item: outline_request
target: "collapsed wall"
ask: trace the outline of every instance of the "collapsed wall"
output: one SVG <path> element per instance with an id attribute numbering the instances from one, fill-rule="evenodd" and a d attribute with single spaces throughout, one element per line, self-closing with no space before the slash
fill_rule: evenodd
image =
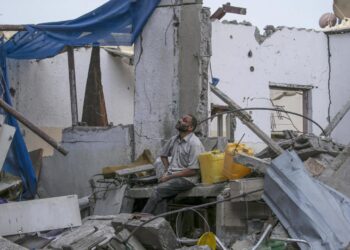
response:
<path id="1" fill-rule="evenodd" d="M 10 81 L 14 96 L 14 104 L 15 108 L 36 125 L 58 141 L 62 139 L 62 130 L 72 125 L 71 115 L 68 64 L 67 54 L 63 53 L 51 58 L 40 60 L 9 60 L 8 64 Z M 100 50 L 101 58 L 102 83 L 109 123 L 118 124 L 133 124 L 134 75 L 134 67 L 121 57 L 115 57 L 102 49 Z M 75 50 L 75 67 L 79 121 L 81 121 L 84 100 L 84 96 L 88 74 L 89 65 L 91 53 L 91 48 L 80 48 Z M 53 150 L 45 143 L 23 126 L 24 136 L 29 151 L 44 147 L 44 155 L 48 156 L 53 154 Z"/>
<path id="2" fill-rule="evenodd" d="M 133 128 L 131 124 L 127 126 L 121 126 L 101 128 L 85 127 L 68 128 L 63 131 L 63 136 L 61 145 L 69 151 L 68 155 L 64 156 L 56 152 L 51 156 L 43 158 L 43 163 L 38 192 L 41 197 L 52 197 L 73 194 L 79 195 L 80 197 L 91 194 L 91 188 L 88 181 L 96 174 L 101 174 L 101 169 L 107 166 L 130 163 L 134 157 L 133 146 Z"/>

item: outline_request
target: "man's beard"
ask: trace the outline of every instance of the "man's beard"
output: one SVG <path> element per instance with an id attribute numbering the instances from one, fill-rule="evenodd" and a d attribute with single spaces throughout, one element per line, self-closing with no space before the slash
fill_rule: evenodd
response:
<path id="1" fill-rule="evenodd" d="M 189 127 L 189 126 L 183 124 L 182 125 L 180 121 L 178 121 L 175 127 L 179 132 L 187 132 Z"/>

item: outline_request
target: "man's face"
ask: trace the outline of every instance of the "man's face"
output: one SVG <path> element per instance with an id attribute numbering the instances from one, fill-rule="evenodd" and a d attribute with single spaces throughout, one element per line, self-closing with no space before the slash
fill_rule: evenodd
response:
<path id="1" fill-rule="evenodd" d="M 192 117 L 188 115 L 184 115 L 186 116 L 181 117 L 178 121 L 176 125 L 176 129 L 181 132 L 189 132 L 193 131 L 192 121 Z"/>

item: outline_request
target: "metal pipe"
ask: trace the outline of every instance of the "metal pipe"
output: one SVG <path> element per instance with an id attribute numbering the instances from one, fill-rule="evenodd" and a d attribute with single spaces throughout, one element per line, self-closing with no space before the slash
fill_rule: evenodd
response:
<path id="1" fill-rule="evenodd" d="M 302 243 L 307 245 L 311 248 L 309 249 L 312 249 L 312 247 L 310 243 L 305 240 L 299 239 L 287 238 L 271 237 L 269 238 L 272 240 L 276 240 L 280 241 L 289 242 Z"/>
<path id="2" fill-rule="evenodd" d="M 217 245 L 219 245 L 219 247 L 223 250 L 227 250 L 226 246 L 224 245 L 220 239 L 216 236 L 215 237 Z"/>
<path id="3" fill-rule="evenodd" d="M 292 114 L 303 118 L 315 124 L 322 132 L 322 134 L 325 134 L 326 133 L 324 129 L 321 127 L 322 126 L 312 119 L 306 116 L 299 114 L 295 112 L 284 110 L 277 108 L 259 107 L 250 107 L 248 108 L 242 108 L 228 111 L 217 113 L 200 121 L 197 125 L 197 127 L 204 122 L 208 120 L 210 120 L 219 115 L 229 114 L 233 114 L 238 113 L 240 116 L 241 112 L 241 111 L 254 110 L 261 110 L 272 111 L 276 111 L 284 113 Z"/>
<path id="4" fill-rule="evenodd" d="M 262 243 L 264 241 L 268 234 L 272 229 L 272 225 L 270 224 L 269 223 L 263 234 L 260 238 L 256 245 L 251 249 L 254 250 L 258 249 L 258 248 Z"/>
<path id="5" fill-rule="evenodd" d="M 27 119 L 20 113 L 13 108 L 1 99 L 0 100 L 0 107 L 13 116 L 24 125 L 33 132 L 58 151 L 64 155 L 68 155 L 68 151 L 62 147 L 52 138 Z"/>

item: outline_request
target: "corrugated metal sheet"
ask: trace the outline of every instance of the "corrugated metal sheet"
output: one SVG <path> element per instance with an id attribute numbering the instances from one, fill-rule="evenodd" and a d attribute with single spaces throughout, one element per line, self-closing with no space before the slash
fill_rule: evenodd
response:
<path id="1" fill-rule="evenodd" d="M 350 200 L 338 192 L 326 186 L 309 176 L 306 171 L 303 163 L 295 152 L 290 152 L 286 151 L 273 161 L 265 176 L 264 191 L 263 198 L 276 215 L 292 237 L 303 239 L 309 242 L 313 249 L 344 249 L 350 244 Z M 302 250 L 310 248 L 303 244 L 298 244 Z"/>

